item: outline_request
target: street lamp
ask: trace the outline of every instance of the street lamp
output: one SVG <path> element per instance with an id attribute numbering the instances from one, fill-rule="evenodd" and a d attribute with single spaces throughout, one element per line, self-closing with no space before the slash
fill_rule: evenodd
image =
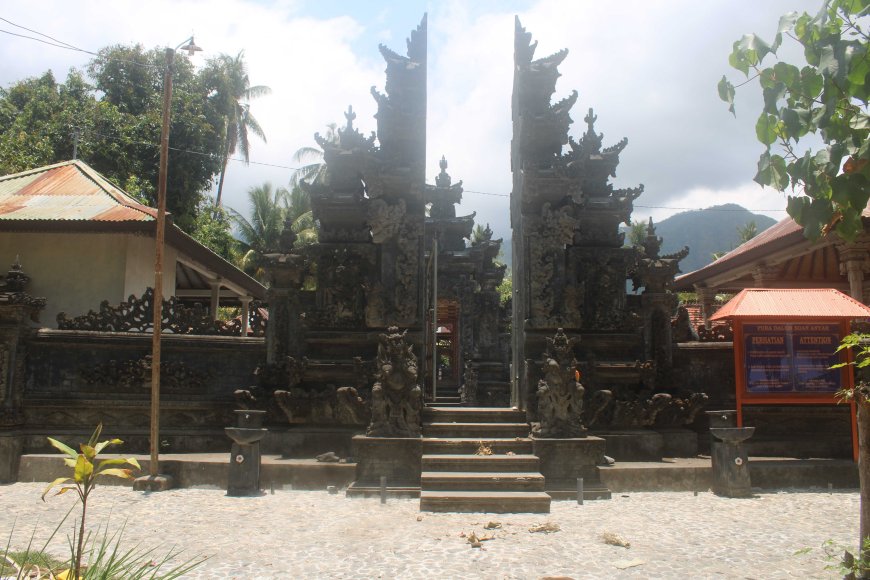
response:
<path id="1" fill-rule="evenodd" d="M 153 293 L 153 326 L 151 372 L 150 445 L 150 453 L 149 476 L 136 479 L 133 486 L 136 490 L 159 491 L 171 488 L 173 483 L 171 477 L 159 474 L 159 433 L 160 387 L 163 282 L 163 258 L 165 239 L 167 165 L 168 161 L 170 112 L 175 53 L 179 49 L 187 51 L 190 57 L 202 49 L 195 44 L 192 36 L 173 48 L 166 48 L 165 55 L 166 65 L 164 73 L 164 85 L 162 111 L 162 121 L 157 200 L 158 210 L 156 226 L 155 277 Z"/>

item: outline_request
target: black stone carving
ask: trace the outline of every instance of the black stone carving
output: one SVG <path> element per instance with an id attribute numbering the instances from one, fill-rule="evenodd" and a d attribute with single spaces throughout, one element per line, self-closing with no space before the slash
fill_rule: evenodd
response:
<path id="1" fill-rule="evenodd" d="M 109 387 L 113 390 L 134 390 L 144 388 L 150 388 L 151 376 L 151 355 L 142 358 L 123 360 L 111 360 L 105 363 L 79 368 L 79 374 L 84 382 L 93 386 Z M 184 361 L 161 361 L 161 385 L 167 389 L 173 390 L 194 391 L 204 389 L 211 375 L 210 373 L 190 368 Z"/>
<path id="2" fill-rule="evenodd" d="M 87 314 L 71 318 L 61 311 L 57 316 L 58 329 L 63 330 L 76 330 L 110 332 L 151 332 L 153 328 L 153 305 L 154 293 L 152 288 L 147 288 L 140 298 L 130 294 L 127 301 L 111 307 L 108 300 L 101 301 L 99 312 L 91 310 Z M 162 319 L 162 332 L 178 334 L 223 335 L 241 335 L 241 320 L 215 321 L 198 302 L 192 307 L 185 306 L 175 297 L 163 300 Z M 260 311 L 262 304 L 252 301 L 249 316 L 249 324 L 254 335 L 263 335 L 265 322 Z"/>
<path id="3" fill-rule="evenodd" d="M 376 379 L 372 389 L 371 420 L 367 430 L 367 435 L 375 437 L 419 437 L 421 433 L 422 392 L 418 384 L 417 359 L 413 352 L 413 347 L 405 342 L 406 330 L 400 333 L 398 328 L 393 326 L 379 336 Z"/>
<path id="4" fill-rule="evenodd" d="M 554 336 L 546 339 L 547 349 L 542 366 L 543 377 L 538 384 L 537 395 L 539 423 L 532 427 L 533 436 L 547 438 L 573 438 L 586 436 L 586 429 L 582 423 L 583 415 L 585 389 L 579 381 L 578 362 L 573 354 L 573 348 L 577 338 L 569 338 L 560 327 Z"/>

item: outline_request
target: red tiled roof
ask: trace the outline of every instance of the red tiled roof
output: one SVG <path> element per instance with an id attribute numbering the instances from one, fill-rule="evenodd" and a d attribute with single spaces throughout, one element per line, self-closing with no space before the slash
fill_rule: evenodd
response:
<path id="1" fill-rule="evenodd" d="M 64 221 L 133 222 L 152 221 L 156 219 L 156 210 L 140 203 L 112 184 L 81 160 L 73 160 L 10 175 L 0 177 L 0 220 L 31 221 Z"/>
<path id="2" fill-rule="evenodd" d="M 746 318 L 787 318 L 845 319 L 866 318 L 870 317 L 870 308 L 834 289 L 777 289 L 751 288 L 743 290 L 718 311 L 710 320 L 715 321 L 737 317 Z"/>

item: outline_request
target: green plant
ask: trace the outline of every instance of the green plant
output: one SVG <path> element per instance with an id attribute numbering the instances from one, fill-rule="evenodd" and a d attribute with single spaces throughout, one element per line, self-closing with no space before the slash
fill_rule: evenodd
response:
<path id="1" fill-rule="evenodd" d="M 88 499 L 96 486 L 96 478 L 100 476 L 111 476 L 128 479 L 132 478 L 132 470 L 115 466 L 128 465 L 140 470 L 139 462 L 134 458 L 121 458 L 103 459 L 95 466 L 99 453 L 111 445 L 117 445 L 123 443 L 119 438 L 97 442 L 103 430 L 99 423 L 88 442 L 80 445 L 80 452 L 77 452 L 65 444 L 51 437 L 47 438 L 50 444 L 65 455 L 64 462 L 73 469 L 73 477 L 61 477 L 56 479 L 47 486 L 42 495 L 42 500 L 45 501 L 45 496 L 54 488 L 60 486 L 57 496 L 72 490 L 77 493 L 81 504 L 81 518 L 79 526 L 78 537 L 74 536 L 72 578 L 79 578 L 85 537 L 85 529 Z M 71 481 L 73 485 L 66 485 Z"/>
<path id="2" fill-rule="evenodd" d="M 792 12 L 781 17 L 772 44 L 753 34 L 748 34 L 734 43 L 728 63 L 747 77 L 746 81 L 735 86 L 724 75 L 718 85 L 719 97 L 727 102 L 733 114 L 736 88 L 758 78 L 765 105 L 756 123 L 756 137 L 765 147 L 759 159 L 755 182 L 783 191 L 790 186 L 797 193 L 788 197 L 788 214 L 804 227 L 805 236 L 813 240 L 834 231 L 847 240 L 853 240 L 863 229 L 861 215 L 870 198 L 870 118 L 867 108 L 870 91 L 870 60 L 868 56 L 867 18 L 870 13 L 867 0 L 824 0 L 817 15 Z M 792 64 L 781 59 L 776 52 L 787 38 L 803 51 L 805 63 Z M 821 138 L 824 147 L 799 151 L 798 141 L 810 135 Z M 776 144 L 779 152 L 771 151 Z"/>

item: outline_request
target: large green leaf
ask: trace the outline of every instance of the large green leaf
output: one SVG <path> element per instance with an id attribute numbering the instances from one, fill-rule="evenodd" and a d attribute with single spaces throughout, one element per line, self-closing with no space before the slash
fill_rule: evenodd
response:
<path id="1" fill-rule="evenodd" d="M 732 83 L 723 75 L 717 86 L 719 98 L 729 104 L 729 111 L 736 116 L 735 108 L 734 105 L 735 89 Z"/>
<path id="2" fill-rule="evenodd" d="M 78 452 L 77 452 L 65 444 L 51 437 L 47 437 L 47 439 L 52 446 L 74 459 L 78 458 Z"/>
<path id="3" fill-rule="evenodd" d="M 96 474 L 101 475 L 112 476 L 122 478 L 129 479 L 133 477 L 131 469 L 108 468 L 101 471 Z"/>
<path id="4" fill-rule="evenodd" d="M 791 90 L 794 85 L 800 80 L 800 71 L 796 66 L 783 62 L 778 62 L 774 65 L 773 69 L 776 81 L 783 83 L 785 85 Z"/>
<path id="5" fill-rule="evenodd" d="M 789 185 L 789 177 L 784 158 L 779 155 L 771 155 L 769 151 L 765 151 L 759 158 L 758 165 L 758 170 L 754 180 L 758 183 L 764 186 L 770 186 L 780 191 L 784 190 Z"/>
<path id="6" fill-rule="evenodd" d="M 48 493 L 52 489 L 56 486 L 71 480 L 67 477 L 59 477 L 53 481 L 45 488 L 41 497 L 42 500 L 45 501 L 45 497 Z"/>
<path id="7" fill-rule="evenodd" d="M 776 128 L 778 121 L 777 117 L 764 112 L 759 117 L 756 126 L 756 136 L 760 142 L 766 145 L 772 145 L 777 139 Z"/>
<path id="8" fill-rule="evenodd" d="M 94 467 L 92 463 L 86 459 L 83 455 L 79 455 L 76 463 L 74 475 L 74 479 L 77 484 L 86 483 L 90 478 L 92 476 Z"/>

